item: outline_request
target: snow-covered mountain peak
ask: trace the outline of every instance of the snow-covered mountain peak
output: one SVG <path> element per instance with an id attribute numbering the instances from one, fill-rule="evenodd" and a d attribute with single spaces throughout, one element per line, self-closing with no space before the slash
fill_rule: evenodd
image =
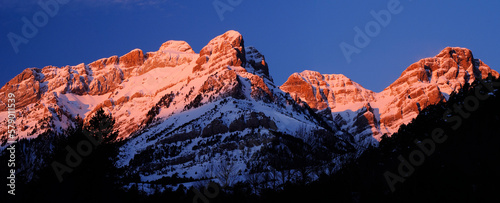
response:
<path id="1" fill-rule="evenodd" d="M 397 131 L 400 125 L 409 123 L 412 119 L 416 117 L 421 110 L 428 106 L 448 99 L 449 95 L 453 92 L 459 91 L 466 83 L 471 83 L 478 79 L 485 79 L 490 73 L 495 77 L 499 76 L 498 72 L 492 69 L 480 60 L 474 58 L 472 53 L 469 49 L 457 47 L 447 47 L 434 57 L 426 58 L 420 60 L 407 68 L 396 81 L 379 94 L 379 100 L 386 103 L 380 107 L 381 116 L 380 121 L 382 131 L 389 133 Z"/>
<path id="2" fill-rule="evenodd" d="M 229 43 L 231 46 L 235 48 L 240 47 L 244 47 L 243 44 L 243 36 L 238 32 L 233 30 L 229 30 L 223 34 L 216 37 L 209 42 L 207 46 L 220 45 L 225 43 Z"/>
<path id="3" fill-rule="evenodd" d="M 197 65 L 193 71 L 193 72 L 200 71 L 204 70 L 208 68 L 213 71 L 230 66 L 242 66 L 246 61 L 245 54 L 243 37 L 238 32 L 234 31 L 229 31 L 221 35 L 220 35 L 211 40 L 205 47 L 201 49 L 199 56 L 200 56 L 196 61 Z"/>
<path id="4" fill-rule="evenodd" d="M 383 91 L 391 91 L 391 94 L 396 94 L 405 89 L 406 88 L 400 89 L 402 84 L 411 84 L 430 83 L 437 84 L 441 91 L 448 94 L 461 88 L 465 82 L 471 83 L 478 78 L 486 78 L 490 72 L 495 78 L 499 74 L 480 60 L 473 57 L 471 50 L 465 48 L 455 47 L 447 47 L 434 57 L 426 58 L 422 59 L 408 67 L 397 80 Z"/>
<path id="5" fill-rule="evenodd" d="M 20 138 L 33 137 L 50 129 L 56 132 L 61 132 L 75 124 L 77 115 L 87 121 L 97 109 L 103 108 L 117 120 L 116 126 L 120 133 L 120 138 L 125 138 L 154 121 L 165 119 L 175 114 L 228 97 L 269 102 L 276 101 L 278 90 L 268 74 L 268 67 L 263 55 L 253 47 L 245 49 L 242 35 L 235 31 L 229 31 L 210 41 L 202 50 L 200 54 L 196 54 L 186 41 L 168 41 L 162 44 L 158 51 L 145 53 L 139 49 L 135 49 L 122 56 L 113 56 L 97 60 L 87 65 L 83 64 L 61 67 L 48 66 L 42 69 L 34 68 L 25 70 L 0 89 L 1 103 L 5 105 L 8 92 L 16 92 L 20 102 L 15 105 L 23 116 L 18 119 L 19 124 L 24 123 L 24 127 L 19 130 Z M 0 120 L 6 121 L 6 112 L 2 112 Z M 46 119 L 41 123 L 42 117 Z M 0 131 L 6 130 L 2 127 Z"/>
<path id="6" fill-rule="evenodd" d="M 269 74 L 269 68 L 264 56 L 254 47 L 250 46 L 245 48 L 245 52 L 246 62 L 245 67 L 246 71 L 264 78 L 272 82 L 273 80 L 271 76 Z"/>
<path id="7" fill-rule="evenodd" d="M 362 86 L 354 82 L 349 78 L 342 74 L 322 74 L 316 71 L 306 70 L 304 70 L 304 71 L 300 73 L 295 73 L 301 76 L 305 81 L 321 86 L 326 85 L 330 86 L 332 83 L 334 87 L 335 87 L 355 85 L 356 86 Z"/>
<path id="8" fill-rule="evenodd" d="M 321 74 L 315 71 L 306 70 L 300 73 L 293 73 L 288 79 L 280 88 L 282 90 L 289 93 L 297 101 L 301 100 L 307 103 L 312 109 L 322 110 L 329 107 L 332 111 L 343 110 L 349 105 L 356 103 L 365 103 L 374 100 L 374 93 L 371 91 L 364 88 L 359 84 L 352 81 L 352 80 L 341 74 Z"/>
<path id="9" fill-rule="evenodd" d="M 162 51 L 168 51 L 181 52 L 185 53 L 194 54 L 195 53 L 191 47 L 188 43 L 184 41 L 170 40 L 162 44 L 159 50 Z"/>
<path id="10" fill-rule="evenodd" d="M 438 54 L 434 57 L 442 58 L 449 57 L 457 59 L 458 58 L 466 59 L 470 59 L 473 58 L 472 52 L 470 49 L 459 47 L 446 47 Z"/>
<path id="11" fill-rule="evenodd" d="M 478 59 L 475 59 L 469 49 L 457 47 L 447 47 L 434 57 L 424 58 L 406 68 L 398 79 L 380 93 L 375 93 L 366 89 L 342 75 L 334 74 L 330 75 L 322 74 L 312 71 L 307 71 L 292 74 L 289 78 L 280 88 L 291 95 L 297 102 L 304 102 L 313 108 L 319 110 L 329 108 L 332 114 L 332 119 L 344 129 L 359 137 L 365 137 L 370 134 L 378 140 L 383 133 L 391 134 L 397 131 L 402 124 L 406 124 L 416 117 L 421 110 L 430 105 L 446 100 L 452 92 L 460 90 L 465 83 L 471 83 L 478 78 L 485 78 L 490 74 L 498 78 L 498 73 Z"/>
<path id="12" fill-rule="evenodd" d="M 244 48 L 244 43 L 242 35 L 238 32 L 232 30 L 216 37 L 209 42 L 200 52 L 200 56 L 207 56 L 220 54 L 224 54 L 228 52 L 232 51 L 235 49 L 240 51 L 241 53 Z"/>

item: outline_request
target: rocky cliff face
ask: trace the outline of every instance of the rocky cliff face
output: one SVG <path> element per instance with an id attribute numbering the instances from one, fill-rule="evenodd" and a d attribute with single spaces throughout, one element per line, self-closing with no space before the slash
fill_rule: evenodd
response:
<path id="1" fill-rule="evenodd" d="M 292 74 L 280 88 L 274 85 L 265 57 L 255 47 L 245 47 L 243 37 L 237 31 L 229 31 L 211 40 L 197 55 L 186 41 L 166 41 L 157 51 L 144 53 L 141 49 L 135 49 L 120 57 L 115 56 L 76 66 L 33 68 L 26 69 L 0 89 L 0 149 L 6 148 L 7 130 L 6 94 L 16 93 L 17 134 L 20 139 L 33 138 L 45 132 L 64 133 L 67 128 L 75 127 L 80 116 L 86 123 L 98 109 L 102 108 L 116 119 L 115 129 L 119 131 L 119 139 L 125 139 L 116 166 L 129 168 L 130 173 L 139 175 L 146 181 L 185 172 L 187 177 L 203 178 L 208 176 L 204 173 L 219 163 L 212 160 L 229 160 L 242 175 L 253 169 L 255 164 L 266 160 L 272 150 L 279 150 L 286 154 L 296 150 L 310 149 L 308 153 L 325 155 L 329 159 L 323 161 L 340 163 L 347 153 L 361 152 L 363 147 L 377 144 L 384 133 L 392 134 L 403 124 L 410 122 L 424 107 L 447 99 L 450 94 L 475 80 L 491 75 L 498 77 L 498 73 L 473 56 L 470 50 L 462 48 L 446 48 L 435 57 L 423 59 L 407 68 L 395 82 L 381 92 L 376 93 L 365 88 L 341 74 L 322 74 L 312 71 Z"/>
<path id="2" fill-rule="evenodd" d="M 116 119 L 115 129 L 119 131 L 119 139 L 126 139 L 126 143 L 122 147 L 116 166 L 129 168 L 130 173 L 138 174 L 146 180 L 154 180 L 177 173 L 186 173 L 187 177 L 201 178 L 207 169 L 218 164 L 212 160 L 229 159 L 239 170 L 249 172 L 262 149 L 273 143 L 278 144 L 276 134 L 296 135 L 299 129 L 322 132 L 324 137 L 309 138 L 305 133 L 300 139 L 321 141 L 329 140 L 320 146 L 314 146 L 318 150 L 326 150 L 328 145 L 329 153 L 352 152 L 353 148 L 350 143 L 336 137 L 345 135 L 342 131 L 333 132 L 318 116 L 310 111 L 306 106 L 298 104 L 274 85 L 264 56 L 255 47 L 245 47 L 243 37 L 237 31 L 229 31 L 211 40 L 197 55 L 185 41 L 167 41 L 155 52 L 144 53 L 140 49 L 136 49 L 120 57 L 116 56 L 101 59 L 86 65 L 58 67 L 49 66 L 42 69 L 33 68 L 26 70 L 3 87 L 0 92 L 0 96 L 15 92 L 22 103 L 17 104 L 18 116 L 17 122 L 19 139 L 32 138 L 49 131 L 60 133 L 75 125 L 78 117 L 82 117 L 86 123 L 98 109 L 102 108 Z M 0 120 L 5 124 L 7 115 L 4 110 L 0 115 Z M 6 137 L 2 136 L 1 147 L 6 148 Z M 7 125 L 3 125 L 0 130 L 5 133 Z M 279 144 L 281 149 L 286 149 L 286 145 Z"/>
<path id="3" fill-rule="evenodd" d="M 420 110 L 432 104 L 435 104 L 442 100 L 447 100 L 450 94 L 461 89 L 465 83 L 471 83 L 477 79 L 484 79 L 490 74 L 497 78 L 499 74 L 481 61 L 474 58 L 471 51 L 467 49 L 455 47 L 456 48 L 447 47 L 434 57 L 423 59 L 409 66 L 396 81 L 380 93 L 380 98 L 391 98 L 391 101 L 384 106 L 381 110 L 381 126 L 391 133 L 398 129 L 401 124 L 407 123 L 417 115 Z"/>
<path id="4" fill-rule="evenodd" d="M 334 109 L 341 108 L 354 103 L 363 103 L 370 102 L 375 100 L 375 93 L 362 87 L 362 86 L 341 74 L 323 74 L 313 71 L 304 71 L 301 73 L 293 73 L 288 79 L 280 88 L 282 90 L 289 93 L 297 102 L 304 101 L 312 108 L 318 110 L 323 110 L 327 108 Z"/>
<path id="5" fill-rule="evenodd" d="M 289 93 L 298 102 L 304 102 L 318 111 L 323 111 L 327 109 L 333 114 L 332 118 L 336 123 L 359 139 L 369 139 L 370 135 L 379 140 L 383 133 L 391 134 L 397 131 L 402 124 L 406 124 L 416 117 L 421 110 L 430 105 L 447 100 L 450 94 L 461 89 L 465 83 L 471 83 L 477 79 L 485 78 L 490 74 L 498 78 L 498 73 L 490 68 L 478 59 L 474 58 L 470 50 L 457 47 L 447 47 L 434 57 L 423 59 L 409 66 L 395 82 L 381 92 L 375 93 L 364 88 L 342 75 L 328 75 L 310 71 L 292 74 L 289 78 L 279 89 Z"/>
<path id="6" fill-rule="evenodd" d="M 144 54 L 142 50 L 136 49 L 120 57 L 116 56 L 101 59 L 89 64 L 83 64 L 61 67 L 48 66 L 41 69 L 35 68 L 27 69 L 7 83 L 0 91 L 0 96 L 5 96 L 0 99 L 0 111 L 6 111 L 6 95 L 11 92 L 15 93 L 17 99 L 16 108 L 24 113 L 18 119 L 19 124 L 29 123 L 20 132 L 20 137 L 35 136 L 53 127 L 60 132 L 73 125 L 76 115 L 87 119 L 97 109 L 103 107 L 117 119 L 121 138 L 125 138 L 140 128 L 136 123 L 143 123 L 148 118 L 147 113 L 165 94 L 175 92 L 176 96 L 172 102 L 176 104 L 174 108 L 169 110 L 168 114 L 173 114 L 185 110 L 184 105 L 192 104 L 195 99 L 201 104 L 223 97 L 230 96 L 244 99 L 247 88 L 249 97 L 270 100 L 273 96 L 268 84 L 272 83 L 264 58 L 255 48 L 251 47 L 245 50 L 243 38 L 238 32 L 230 31 L 215 38 L 197 54 L 192 49 L 187 42 L 179 41 L 168 41 L 161 45 L 158 51 Z M 42 128 L 36 123 L 35 115 L 43 114 L 50 127 Z M 247 51 L 249 56 L 248 63 L 246 57 Z"/>

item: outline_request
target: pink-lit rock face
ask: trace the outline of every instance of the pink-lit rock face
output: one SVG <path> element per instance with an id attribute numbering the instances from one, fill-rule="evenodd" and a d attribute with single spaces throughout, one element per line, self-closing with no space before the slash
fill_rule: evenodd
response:
<path id="1" fill-rule="evenodd" d="M 116 126 L 120 133 L 120 138 L 124 138 L 141 128 L 147 118 L 147 114 L 160 100 L 166 94 L 175 93 L 171 107 L 162 110 L 162 116 L 168 116 L 186 110 L 185 106 L 196 103 L 207 103 L 226 97 L 255 99 L 270 102 L 275 97 L 273 91 L 272 80 L 268 74 L 268 68 L 263 55 L 251 46 L 246 50 L 241 34 L 235 31 L 229 31 L 211 40 L 201 51 L 200 54 L 195 53 L 188 43 L 181 41 L 168 41 L 162 44 L 158 51 L 145 53 L 139 49 L 135 49 L 120 57 L 114 56 L 97 60 L 91 63 L 60 67 L 48 66 L 42 69 L 34 68 L 26 69 L 0 89 L 0 110 L 5 111 L 6 95 L 11 92 L 16 93 L 16 108 L 23 116 L 18 118 L 19 125 L 22 125 L 21 137 L 35 136 L 49 129 L 63 130 L 75 124 L 77 115 L 84 118 L 85 123 L 97 109 L 102 107 L 116 119 Z M 1 126 L 0 131 L 6 130 Z"/>
<path id="2" fill-rule="evenodd" d="M 411 65 L 403 72 L 399 78 L 382 92 L 380 94 L 393 99 L 381 110 L 381 125 L 393 129 L 398 129 L 400 125 L 406 123 L 417 115 L 421 109 L 446 99 L 452 92 L 459 91 L 465 83 L 471 83 L 478 78 L 484 79 L 491 73 L 494 77 L 498 77 L 498 73 L 490 68 L 478 59 L 474 59 L 471 51 L 465 48 L 453 47 L 447 47 L 434 57 L 422 59 Z"/>
<path id="3" fill-rule="evenodd" d="M 16 106 L 21 107 L 25 106 L 31 103 L 35 102 L 40 99 L 41 94 L 40 85 L 40 69 L 25 69 L 24 71 L 12 79 L 3 86 L 0 90 L 0 95 L 4 96 L 0 99 L 3 105 L 0 105 L 0 111 L 6 111 L 7 107 L 7 95 L 10 93 L 15 93 L 17 101 L 16 102 Z"/>
<path id="4" fill-rule="evenodd" d="M 141 49 L 136 49 L 124 55 L 119 58 L 119 62 L 122 67 L 127 68 L 137 66 L 141 66 L 144 62 L 144 55 Z"/>
<path id="5" fill-rule="evenodd" d="M 313 71 L 304 71 L 301 73 L 295 73 L 288 78 L 288 80 L 279 88 L 282 90 L 289 93 L 296 101 L 301 100 L 307 103 L 312 109 L 322 110 L 327 108 L 334 109 L 338 106 L 346 105 L 359 102 L 369 102 L 375 100 L 375 93 L 362 87 L 362 86 L 352 81 L 342 74 L 323 74 Z"/>
<path id="6" fill-rule="evenodd" d="M 305 103 L 324 117 L 333 126 L 337 126 L 355 136 L 357 141 L 369 143 L 368 137 L 379 139 L 383 133 L 391 134 L 398 130 L 399 126 L 409 122 L 425 107 L 447 99 L 450 94 L 478 78 L 484 78 L 491 74 L 498 78 L 498 73 L 473 56 L 470 50 L 462 48 L 446 48 L 435 57 L 423 59 L 409 66 L 398 79 L 383 91 L 378 93 L 368 90 L 341 74 L 322 74 L 312 71 L 305 71 L 291 75 L 285 83 L 278 88 L 274 85 L 265 57 L 253 47 L 244 47 L 243 37 L 237 31 L 229 31 L 211 40 L 197 55 L 186 41 L 166 41 L 157 51 L 145 53 L 141 50 L 135 49 L 120 57 L 114 56 L 97 60 L 91 63 L 60 67 L 48 66 L 42 69 L 34 68 L 27 69 L 15 77 L 0 89 L 0 111 L 6 111 L 7 93 L 16 93 L 16 108 L 20 116 L 15 123 L 20 126 L 20 137 L 34 137 L 48 129 L 60 131 L 75 125 L 76 117 L 81 116 L 85 123 L 97 109 L 103 108 L 116 119 L 116 127 L 120 134 L 120 138 L 125 138 L 144 127 L 145 123 L 158 119 L 164 119 L 193 108 L 229 97 L 245 100 L 263 102 L 278 108 L 291 103 Z M 0 132 L 5 132 L 7 125 L 1 125 Z M 290 100 L 283 92 L 290 93 Z"/>
<path id="7" fill-rule="evenodd" d="M 392 134 L 398 130 L 399 126 L 409 122 L 418 115 L 421 110 L 430 105 L 446 100 L 452 92 L 460 90 L 465 83 L 471 83 L 478 78 L 485 78 L 490 74 L 498 78 L 498 73 L 479 60 L 474 58 L 470 50 L 457 47 L 447 47 L 434 57 L 423 59 L 409 66 L 395 82 L 381 92 L 375 93 L 366 89 L 342 75 L 329 75 L 311 71 L 306 71 L 292 74 L 280 89 L 288 93 L 298 102 L 305 102 L 312 108 L 318 110 L 330 109 L 333 115 L 334 120 L 344 125 L 344 129 L 356 132 L 367 130 L 366 133 L 372 133 L 378 140 L 383 133 Z M 363 114 L 367 122 L 354 122 L 353 118 Z"/>
<path id="8" fill-rule="evenodd" d="M 230 66 L 240 66 L 246 61 L 245 56 L 244 43 L 243 38 L 239 32 L 233 31 L 229 31 L 213 39 L 200 51 L 199 58 L 195 61 L 197 61 L 197 65 L 193 71 L 202 71 L 209 68 L 213 71 Z"/>

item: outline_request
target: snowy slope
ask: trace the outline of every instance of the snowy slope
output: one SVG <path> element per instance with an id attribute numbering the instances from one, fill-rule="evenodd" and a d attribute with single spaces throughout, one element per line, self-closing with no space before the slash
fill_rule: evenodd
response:
<path id="1" fill-rule="evenodd" d="M 312 71 L 307 71 L 292 74 L 289 78 L 280 88 L 291 95 L 299 103 L 304 102 L 318 111 L 330 110 L 333 121 L 342 129 L 347 131 L 354 136 L 355 140 L 363 146 L 369 144 L 376 145 L 384 133 L 390 135 L 398 130 L 402 124 L 407 124 L 415 118 L 421 110 L 430 105 L 446 100 L 452 92 L 460 90 L 465 83 L 470 83 L 479 78 L 485 78 L 490 74 L 498 78 L 498 73 L 490 68 L 481 61 L 473 57 L 470 50 L 457 47 L 447 47 L 434 57 L 423 59 L 409 66 L 395 82 L 381 92 L 375 93 L 364 88 L 343 75 L 329 74 L 322 74 Z"/>
<path id="2" fill-rule="evenodd" d="M 383 134 L 393 134 L 403 124 L 410 122 L 424 107 L 447 99 L 450 94 L 477 79 L 499 74 L 477 59 L 473 58 L 471 51 L 463 48 L 447 48 L 435 57 L 423 59 L 407 68 L 398 79 L 383 91 L 378 93 L 368 90 L 341 74 L 322 74 L 312 71 L 292 74 L 282 86 L 278 87 L 273 82 L 265 57 L 254 47 L 246 47 L 242 35 L 234 30 L 213 38 L 198 54 L 184 41 L 166 41 L 157 51 L 144 53 L 141 49 L 135 49 L 120 57 L 115 56 L 76 66 L 33 68 L 26 69 L 0 89 L 0 150 L 7 148 L 7 128 L 6 95 L 12 92 L 16 93 L 17 135 L 20 139 L 32 139 L 46 132 L 51 136 L 65 133 L 68 128 L 75 127 L 80 116 L 86 123 L 98 109 L 102 108 L 116 119 L 115 127 L 124 143 L 117 158 L 116 166 L 129 169 L 127 175 L 138 175 L 145 181 L 155 180 L 178 173 L 186 177 L 213 179 L 222 164 L 230 164 L 237 175 L 242 176 L 252 173 L 275 170 L 292 171 L 298 166 L 275 166 L 275 162 L 294 163 L 297 158 L 309 159 L 310 167 L 322 166 L 321 171 L 333 163 L 339 168 L 344 160 L 360 154 L 368 145 L 377 145 Z"/>
<path id="3" fill-rule="evenodd" d="M 245 47 L 243 37 L 237 31 L 228 31 L 210 41 L 199 53 L 195 53 L 187 43 L 182 41 L 167 41 L 155 52 L 144 53 L 138 48 L 120 57 L 116 56 L 101 59 L 89 64 L 80 64 L 76 66 L 35 68 L 27 69 L 0 89 L 0 96 L 16 91 L 26 102 L 18 104 L 19 117 L 16 122 L 19 129 L 19 139 L 32 138 L 49 131 L 63 134 L 65 130 L 76 125 L 78 116 L 87 122 L 98 109 L 102 108 L 116 119 L 115 127 L 119 134 L 119 139 L 125 139 L 116 166 L 129 168 L 129 174 L 138 175 L 146 181 L 153 180 L 176 173 L 195 178 L 214 178 L 206 170 L 226 162 L 235 166 L 237 172 L 243 175 L 256 170 L 254 166 L 258 158 L 266 155 L 266 150 L 276 144 L 283 150 L 291 146 L 279 143 L 284 139 L 298 139 L 300 146 L 329 154 L 329 161 L 338 160 L 337 154 L 356 153 L 342 130 L 335 131 L 321 118 L 306 106 L 295 103 L 291 97 L 275 86 L 264 57 L 255 47 Z M 298 137 L 297 132 L 305 129 L 309 132 Z M 310 132 L 321 132 L 322 137 L 314 135 L 309 136 Z M 5 123 L 6 115 L 3 111 L 0 115 Z M 2 147 L 6 147 L 6 140 L 3 136 Z M 6 131 L 3 125 L 0 131 Z"/>
<path id="4" fill-rule="evenodd" d="M 263 56 L 253 47 L 243 48 L 242 36 L 234 32 L 229 32 L 212 40 L 201 52 L 195 67 L 190 70 L 196 77 L 187 81 L 180 89 L 186 89 L 190 92 L 172 92 L 171 97 L 167 105 L 159 105 L 158 112 L 153 122 L 146 128 L 134 134 L 132 138 L 122 147 L 117 165 L 121 167 L 127 167 L 131 174 L 139 174 L 144 181 L 156 180 L 162 177 L 171 176 L 176 173 L 182 174 L 187 177 L 200 178 L 213 177 L 213 167 L 217 168 L 225 159 L 232 164 L 238 174 L 247 174 L 253 169 L 251 165 L 256 162 L 255 158 L 261 149 L 276 139 L 275 132 L 293 135 L 301 128 L 312 130 L 330 130 L 321 125 L 321 121 L 305 108 L 298 105 L 287 95 L 274 85 L 272 79 L 268 74 L 268 68 Z M 180 76 L 177 78 L 194 76 Z M 350 145 L 344 142 L 344 146 Z"/>

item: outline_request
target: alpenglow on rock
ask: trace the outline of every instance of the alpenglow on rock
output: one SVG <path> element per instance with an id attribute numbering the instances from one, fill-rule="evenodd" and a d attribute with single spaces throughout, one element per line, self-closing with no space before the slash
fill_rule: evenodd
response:
<path id="1" fill-rule="evenodd" d="M 266 59 L 255 47 L 246 47 L 242 35 L 235 31 L 229 31 L 211 40 L 198 54 L 185 41 L 167 41 L 155 52 L 145 52 L 137 48 L 122 56 L 113 56 L 97 60 L 91 63 L 60 67 L 28 68 L 3 86 L 0 90 L 0 151 L 7 147 L 7 114 L 5 106 L 8 93 L 16 92 L 17 136 L 21 139 L 34 138 L 44 133 L 51 135 L 67 133 L 67 129 L 76 127 L 80 117 L 86 123 L 98 109 L 102 108 L 116 119 L 115 130 L 119 130 L 119 138 L 124 140 L 115 166 L 127 168 L 131 175 L 139 175 L 143 181 L 152 181 L 178 173 L 184 173 L 186 177 L 201 178 L 214 177 L 208 174 L 222 159 L 229 160 L 239 174 L 244 175 L 259 168 L 258 163 L 274 161 L 277 151 L 292 159 L 300 152 L 305 158 L 320 154 L 317 158 L 325 163 L 336 163 L 339 168 L 345 157 L 360 153 L 369 145 L 377 145 L 382 135 L 395 133 L 401 125 L 409 122 L 425 107 L 447 99 L 452 92 L 460 90 L 464 85 L 489 74 L 498 77 L 498 73 L 473 56 L 470 50 L 462 48 L 446 48 L 435 57 L 423 59 L 409 66 L 394 83 L 379 93 L 371 91 L 341 74 L 323 74 L 313 71 L 292 74 L 282 86 L 278 87 L 273 82 Z"/>
<path id="2" fill-rule="evenodd" d="M 490 74 L 495 77 L 499 76 L 498 72 L 492 69 L 480 60 L 474 58 L 471 51 L 465 48 L 453 47 L 447 47 L 434 57 L 423 59 L 411 65 L 403 72 L 399 78 L 381 92 L 376 93 L 366 89 L 342 75 L 330 74 L 322 74 L 312 71 L 307 71 L 292 74 L 280 89 L 289 93 L 297 103 L 304 102 L 317 111 L 325 115 L 324 111 L 331 113 L 331 122 L 336 124 L 356 137 L 357 140 L 368 144 L 376 144 L 371 137 L 379 140 L 384 133 L 391 134 L 397 131 L 402 124 L 406 124 L 416 117 L 421 110 L 428 106 L 442 101 L 446 101 L 451 93 L 458 91 L 467 83 L 471 83 L 477 79 L 484 79 Z"/>

